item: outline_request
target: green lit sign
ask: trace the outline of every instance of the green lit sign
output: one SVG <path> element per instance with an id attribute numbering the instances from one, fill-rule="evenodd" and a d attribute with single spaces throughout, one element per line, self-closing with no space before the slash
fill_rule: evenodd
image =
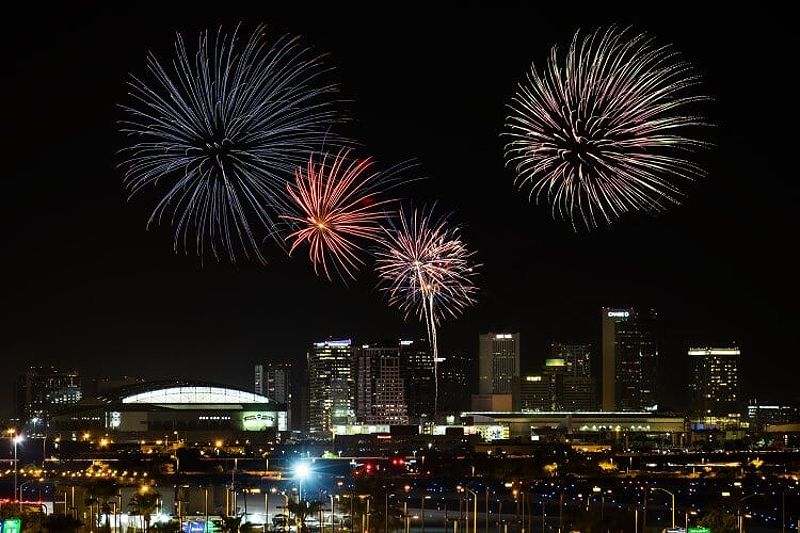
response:
<path id="1" fill-rule="evenodd" d="M 21 520 L 17 518 L 9 518 L 4 521 L 2 525 L 2 533 L 21 533 Z"/>
<path id="2" fill-rule="evenodd" d="M 548 358 L 545 362 L 545 366 L 548 367 L 561 367 L 565 366 L 565 360 L 562 358 Z"/>
<path id="3" fill-rule="evenodd" d="M 704 527 L 692 527 L 687 530 L 687 533 L 712 533 L 710 528 Z"/>

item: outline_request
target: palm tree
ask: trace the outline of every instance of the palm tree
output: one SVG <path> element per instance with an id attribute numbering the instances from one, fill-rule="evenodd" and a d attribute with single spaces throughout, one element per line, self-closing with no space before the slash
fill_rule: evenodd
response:
<path id="1" fill-rule="evenodd" d="M 157 508 L 159 498 L 160 494 L 147 486 L 143 486 L 131 499 L 129 503 L 129 511 L 133 514 L 137 514 L 141 516 L 144 522 L 144 529 L 146 533 L 149 532 L 150 526 L 151 515 Z"/>
<path id="2" fill-rule="evenodd" d="M 291 499 L 288 503 L 288 511 L 295 515 L 300 524 L 300 532 L 305 533 L 309 532 L 305 522 L 308 517 L 316 515 L 322 510 L 323 506 L 322 502 L 318 501 L 307 501 L 305 500 L 297 502 Z"/>
<path id="3" fill-rule="evenodd" d="M 115 480 L 111 479 L 96 479 L 86 487 L 88 495 L 87 503 L 94 504 L 98 504 L 99 511 L 105 514 L 106 518 L 104 529 L 110 532 L 110 520 L 109 515 L 111 511 L 109 500 L 117 496 L 118 490 L 118 486 Z"/>

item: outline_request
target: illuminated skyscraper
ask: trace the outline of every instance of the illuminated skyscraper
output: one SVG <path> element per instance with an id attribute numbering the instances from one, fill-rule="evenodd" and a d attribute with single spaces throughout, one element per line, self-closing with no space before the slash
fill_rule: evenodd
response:
<path id="1" fill-rule="evenodd" d="M 491 332 L 479 335 L 479 394 L 512 394 L 514 398 L 514 406 L 518 403 L 519 392 L 520 360 L 520 333 L 497 333 Z"/>
<path id="2" fill-rule="evenodd" d="M 519 408 L 523 410 L 546 411 L 590 411 L 595 409 L 593 382 L 590 376 L 575 375 L 575 365 L 568 365 L 566 359 L 559 357 L 547 358 L 541 374 L 524 376 L 520 381 L 520 397 Z"/>
<path id="3" fill-rule="evenodd" d="M 602 308 L 602 410 L 607 411 L 640 411 L 654 408 L 657 404 L 657 381 L 658 347 L 656 335 L 657 313 L 651 309 L 628 309 Z"/>
<path id="4" fill-rule="evenodd" d="M 415 340 L 400 340 L 400 368 L 405 390 L 405 398 L 409 417 L 416 422 L 422 417 L 433 415 L 435 393 L 434 370 L 434 364 L 432 352 L 426 339 L 419 339 Z"/>
<path id="5" fill-rule="evenodd" d="M 379 424 L 400 425 L 408 423 L 408 418 L 405 397 L 404 385 L 400 369 L 400 343 L 374 343 L 360 346 L 355 350 L 357 374 L 356 385 L 356 416 L 358 421 L 367 424 Z"/>
<path id="6" fill-rule="evenodd" d="M 49 421 L 54 411 L 80 401 L 82 397 L 81 377 L 77 371 L 61 371 L 53 367 L 32 367 L 18 376 L 16 391 L 16 415 L 22 423 L 29 427 L 28 433 L 32 436 L 38 436 L 46 433 Z"/>
<path id="7" fill-rule="evenodd" d="M 587 344 L 566 343 L 560 342 L 553 342 L 551 345 L 551 353 L 550 357 L 556 359 L 563 359 L 565 363 L 565 372 L 567 375 L 589 377 L 591 376 L 591 345 Z"/>
<path id="8" fill-rule="evenodd" d="M 551 361 L 564 361 L 564 366 L 561 372 L 555 375 L 556 379 L 556 403 L 559 410 L 570 411 L 591 411 L 596 409 L 595 387 L 591 372 L 591 345 L 584 344 L 554 342 L 551 346 Z"/>
<path id="9" fill-rule="evenodd" d="M 688 349 L 692 374 L 689 386 L 692 403 L 692 409 L 693 415 L 699 418 L 738 418 L 741 397 L 739 375 L 741 353 L 739 347 L 698 347 Z"/>
<path id="10" fill-rule="evenodd" d="M 341 340 L 330 340 L 314 343 L 308 355 L 308 428 L 311 433 L 330 433 L 334 425 L 352 423 L 355 418 L 355 376 L 352 343 L 348 338 Z"/>
<path id="11" fill-rule="evenodd" d="M 254 389 L 255 393 L 265 396 L 281 404 L 285 405 L 287 413 L 290 418 L 287 422 L 289 427 L 292 427 L 291 417 L 293 400 L 292 395 L 292 364 L 288 362 L 280 363 L 274 363 L 255 364 L 254 375 Z"/>
<path id="12" fill-rule="evenodd" d="M 521 378 L 520 383 L 520 400 L 519 409 L 529 411 L 552 411 L 551 392 L 551 382 L 549 376 L 541 375 L 526 375 Z"/>

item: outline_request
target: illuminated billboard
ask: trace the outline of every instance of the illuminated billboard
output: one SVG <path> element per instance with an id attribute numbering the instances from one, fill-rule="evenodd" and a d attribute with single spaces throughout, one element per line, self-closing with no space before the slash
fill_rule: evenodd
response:
<path id="1" fill-rule="evenodd" d="M 248 411 L 242 413 L 242 429 L 245 431 L 263 431 L 269 428 L 275 427 L 275 412 L 258 412 Z"/>

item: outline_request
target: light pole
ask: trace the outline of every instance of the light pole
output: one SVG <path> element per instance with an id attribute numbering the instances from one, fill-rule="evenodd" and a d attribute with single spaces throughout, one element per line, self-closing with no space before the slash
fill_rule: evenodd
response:
<path id="1" fill-rule="evenodd" d="M 289 532 L 289 521 L 290 517 L 289 504 L 289 497 L 285 490 L 280 493 L 284 498 L 285 502 L 285 508 L 286 514 L 283 521 L 284 532 Z"/>
<path id="2" fill-rule="evenodd" d="M 600 521 L 602 525 L 604 518 L 604 497 L 605 495 L 602 488 L 598 486 L 594 486 L 592 489 L 592 493 L 596 494 L 600 494 L 601 502 L 601 512 Z M 588 503 L 590 496 L 587 499 L 587 510 L 588 508 Z"/>
<path id="3" fill-rule="evenodd" d="M 671 517 L 672 529 L 675 529 L 675 494 L 672 492 L 666 489 L 658 487 L 651 487 L 650 490 L 661 491 L 671 496 Z M 645 498 L 645 507 L 646 505 L 646 496 Z M 643 526 L 646 527 L 646 524 Z"/>
<path id="4" fill-rule="evenodd" d="M 206 485 L 204 488 L 204 529 L 203 533 L 207 533 L 210 529 L 208 525 L 209 512 L 208 505 L 208 488 Z"/>
<path id="5" fill-rule="evenodd" d="M 298 481 L 299 487 L 299 498 L 301 502 L 303 499 L 302 483 L 310 476 L 311 472 L 311 468 L 308 463 L 303 461 L 295 464 L 294 471 L 295 477 Z"/>
<path id="6" fill-rule="evenodd" d="M 421 533 L 425 533 L 425 500 L 427 499 L 431 499 L 431 495 L 424 495 L 421 499 Z M 387 529 L 387 533 L 388 533 L 388 527 Z"/>
<path id="7" fill-rule="evenodd" d="M 489 533 L 489 487 L 487 482 L 485 489 L 485 533 Z"/>
<path id="8" fill-rule="evenodd" d="M 329 494 L 329 496 L 331 504 L 331 533 L 336 533 L 335 512 L 334 494 Z"/>
<path id="9" fill-rule="evenodd" d="M 478 496 L 476 492 L 472 490 L 467 487 L 466 491 L 473 496 L 473 533 L 477 533 L 477 518 L 478 514 L 477 510 Z"/>
<path id="10" fill-rule="evenodd" d="M 743 533 L 744 529 L 744 517 L 741 510 L 742 503 L 749 499 L 753 497 L 760 496 L 764 496 L 764 493 L 754 493 L 743 497 L 738 500 L 737 509 L 737 525 L 739 533 Z"/>
<path id="11" fill-rule="evenodd" d="M 19 487 L 19 500 L 18 498 L 19 506 L 19 511 L 21 514 L 23 504 L 22 493 L 25 486 L 27 485 L 35 482 L 35 480 L 30 480 L 23 482 Z"/>
<path id="12" fill-rule="evenodd" d="M 269 522 L 269 493 L 276 494 L 277 490 L 274 486 L 270 489 L 264 491 L 264 529 L 265 533 L 266 533 Z"/>
<path id="13" fill-rule="evenodd" d="M 16 433 L 16 430 L 10 430 L 12 435 L 12 440 L 14 447 L 14 497 L 16 500 L 18 493 L 18 460 L 17 453 L 18 445 L 24 440 L 24 436 Z"/>
<path id="14" fill-rule="evenodd" d="M 556 502 L 555 498 L 546 498 L 542 497 L 542 531 L 544 532 L 546 528 L 546 504 L 549 502 Z M 561 531 L 563 527 L 562 525 L 563 509 L 563 501 L 564 497 L 563 492 L 559 495 L 559 531 Z M 532 525 L 531 530 L 532 532 Z"/>

